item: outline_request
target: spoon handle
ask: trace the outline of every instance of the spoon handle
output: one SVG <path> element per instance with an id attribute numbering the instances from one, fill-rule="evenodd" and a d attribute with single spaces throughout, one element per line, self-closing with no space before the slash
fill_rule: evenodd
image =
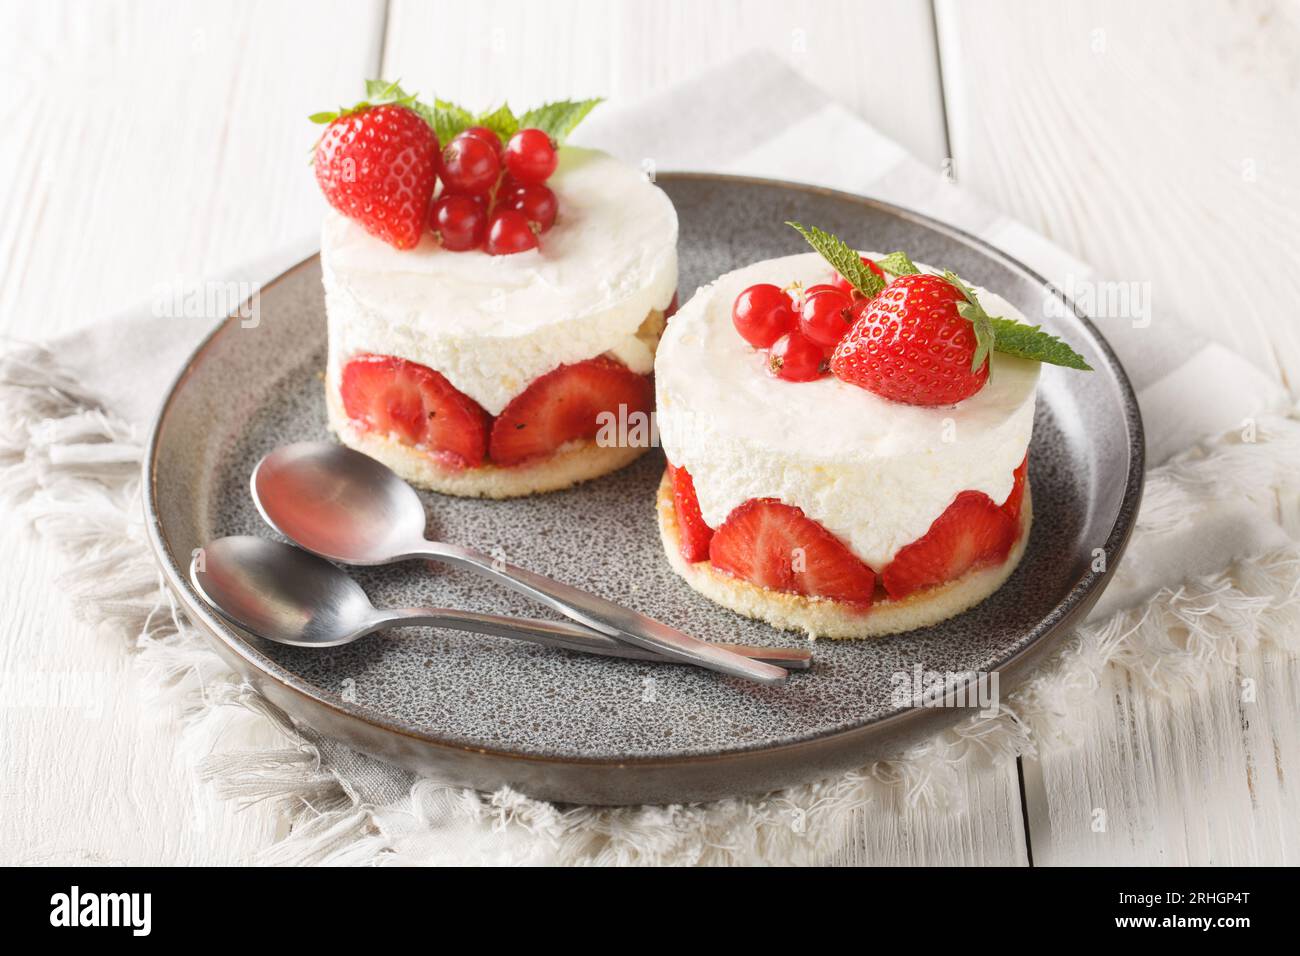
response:
<path id="1" fill-rule="evenodd" d="M 628 645 L 583 626 L 566 622 L 516 618 L 430 607 L 383 611 L 385 626 L 409 626 L 424 625 L 486 634 L 523 640 L 554 648 L 621 658 L 666 663 L 684 663 L 639 647 Z M 739 644 L 714 644 L 749 659 L 775 663 L 790 669 L 807 669 L 811 664 L 812 655 L 808 650 L 796 648 L 764 647 Z"/>
<path id="2" fill-rule="evenodd" d="M 476 572 L 546 605 L 578 622 L 616 639 L 657 653 L 661 656 L 765 684 L 780 684 L 788 675 L 786 670 L 733 652 L 715 644 L 707 643 L 615 603 L 579 589 L 492 558 L 474 550 L 446 543 L 426 542 L 418 553 L 409 556 L 433 559 Z"/>

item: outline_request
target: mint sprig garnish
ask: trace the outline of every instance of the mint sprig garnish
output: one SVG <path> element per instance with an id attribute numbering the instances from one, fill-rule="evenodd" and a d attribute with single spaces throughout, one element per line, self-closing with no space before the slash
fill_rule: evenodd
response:
<path id="1" fill-rule="evenodd" d="M 958 305 L 959 314 L 971 321 L 975 328 L 977 347 L 972 369 L 977 369 L 982 361 L 981 351 L 982 337 L 986 338 L 992 350 L 1014 356 L 1083 371 L 1093 370 L 1080 355 L 1062 340 L 1036 326 L 1001 317 L 992 317 L 987 314 L 972 290 L 952 272 L 946 270 L 942 276 L 960 292 L 966 301 Z"/>
<path id="2" fill-rule="evenodd" d="M 944 271 L 940 276 L 961 293 L 963 301 L 957 304 L 958 314 L 972 324 L 976 339 L 976 347 L 972 362 L 972 371 L 977 371 L 993 351 L 1021 358 L 1083 371 L 1093 370 L 1077 352 L 1065 342 L 1038 326 L 988 314 L 973 290 L 952 271 Z M 858 253 L 837 237 L 816 227 L 806 227 L 796 222 L 786 222 L 803 236 L 842 277 L 869 298 L 883 290 L 885 283 L 862 263 Z M 919 274 L 919 270 L 905 252 L 897 251 L 875 260 L 877 265 L 889 274 L 900 276 Z"/>
<path id="3" fill-rule="evenodd" d="M 503 141 L 507 140 L 520 129 L 520 122 L 508 104 L 503 103 L 499 108 L 479 115 L 475 124 L 490 129 L 498 135 Z"/>
<path id="4" fill-rule="evenodd" d="M 440 144 L 445 145 L 458 134 L 473 126 L 485 126 L 506 141 L 521 129 L 536 128 L 542 130 L 557 146 L 562 144 L 577 126 L 604 98 L 556 101 L 537 107 L 518 117 L 508 104 L 477 114 L 449 101 L 438 99 L 426 102 L 404 91 L 399 83 L 382 80 L 367 80 L 366 85 L 366 99 L 352 107 L 312 114 L 309 118 L 312 122 L 324 124 L 344 116 L 375 106 L 392 104 L 406 106 L 418 113 L 434 130 Z"/>
<path id="5" fill-rule="evenodd" d="M 417 100 L 413 108 L 433 129 L 441 145 L 445 145 L 457 134 L 474 125 L 474 116 L 466 110 L 447 101 L 435 99 L 430 105 Z"/>
<path id="6" fill-rule="evenodd" d="M 865 296 L 869 298 L 879 294 L 885 287 L 885 282 L 863 263 L 859 254 L 836 236 L 816 227 L 806 227 L 797 222 L 790 221 L 786 224 L 797 230 L 812 247 L 826 259 L 844 279 Z"/>
<path id="7" fill-rule="evenodd" d="M 583 100 L 565 100 L 552 102 L 528 111 L 519 120 L 519 128 L 536 128 L 545 132 L 557 144 L 564 142 L 568 136 L 579 124 L 604 99 L 599 97 Z"/>
<path id="8" fill-rule="evenodd" d="M 995 350 L 1005 354 L 1082 371 L 1093 371 L 1092 367 L 1065 342 L 1038 327 L 1004 318 L 995 317 L 990 320 L 994 331 Z"/>
<path id="9" fill-rule="evenodd" d="M 895 251 L 875 260 L 877 265 L 885 271 L 896 276 L 918 274 L 919 270 L 910 259 L 907 254 L 901 251 Z"/>

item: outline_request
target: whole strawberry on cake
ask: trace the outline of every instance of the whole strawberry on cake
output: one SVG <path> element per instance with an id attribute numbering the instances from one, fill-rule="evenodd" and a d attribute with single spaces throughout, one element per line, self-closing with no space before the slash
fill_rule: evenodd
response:
<path id="1" fill-rule="evenodd" d="M 851 638 L 889 634 L 935 624 L 980 602 L 1004 583 L 1023 556 L 1032 521 L 1029 450 L 1041 362 L 1089 371 L 1087 363 L 1064 342 L 1023 320 L 1011 303 L 948 272 L 915 265 L 905 253 L 860 253 L 825 231 L 792 223 L 817 252 L 763 261 L 723 276 L 695 294 L 673 319 L 656 358 L 657 416 L 661 442 L 669 463 L 658 494 L 658 517 L 665 550 L 674 569 L 698 592 L 739 613 L 817 637 Z"/>
<path id="2" fill-rule="evenodd" d="M 321 255 L 329 344 L 326 384 L 329 425 L 344 443 L 381 461 L 420 487 L 464 496 L 511 497 L 558 489 L 617 470 L 644 452 L 650 443 L 607 439 L 637 433 L 637 416 L 647 419 L 653 407 L 654 352 L 675 299 L 677 219 L 670 200 L 637 170 L 599 151 L 563 146 L 564 140 L 599 100 L 552 102 L 517 116 L 506 106 L 478 116 L 447 101 L 422 102 L 393 83 L 370 81 L 364 103 L 311 118 L 327 125 L 313 153 L 316 178 L 331 208 L 323 221 Z"/>

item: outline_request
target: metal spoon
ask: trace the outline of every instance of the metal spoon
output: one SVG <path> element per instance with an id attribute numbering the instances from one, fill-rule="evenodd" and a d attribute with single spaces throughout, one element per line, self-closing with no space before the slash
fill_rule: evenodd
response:
<path id="1" fill-rule="evenodd" d="M 331 442 L 303 442 L 280 447 L 257 463 L 251 478 L 252 497 L 267 523 L 306 550 L 343 564 L 380 565 L 408 559 L 431 559 L 475 572 L 548 605 L 568 617 L 620 641 L 651 650 L 663 656 L 766 684 L 782 683 L 788 675 L 782 668 L 754 660 L 695 638 L 613 602 L 464 547 L 425 539 L 426 514 L 415 490 L 384 465 L 359 452 Z"/>
<path id="2" fill-rule="evenodd" d="M 675 663 L 655 654 L 571 623 L 502 617 L 440 608 L 376 609 L 363 590 L 350 576 L 329 562 L 285 543 L 247 536 L 224 537 L 207 545 L 191 561 L 190 578 L 196 589 L 216 610 L 239 626 L 266 639 L 295 646 L 330 647 L 346 644 L 380 629 L 397 626 L 427 625 L 515 638 L 562 649 L 639 660 Z M 735 652 L 755 659 L 774 660 L 789 668 L 806 669 L 812 657 L 806 650 L 729 645 Z"/>

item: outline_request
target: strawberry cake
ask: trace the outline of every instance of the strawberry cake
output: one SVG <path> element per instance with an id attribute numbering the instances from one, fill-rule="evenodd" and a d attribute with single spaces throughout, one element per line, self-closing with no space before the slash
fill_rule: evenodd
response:
<path id="1" fill-rule="evenodd" d="M 328 329 L 326 392 L 329 424 L 344 443 L 383 462 L 417 486 L 449 494 L 503 498 L 554 490 L 617 470 L 647 450 L 653 398 L 653 362 L 660 336 L 675 301 L 677 218 L 670 200 L 637 170 L 601 152 L 559 145 L 595 101 L 550 104 L 516 118 L 505 108 L 477 117 L 443 102 L 429 108 L 391 85 L 373 84 L 373 101 L 318 119 L 330 124 L 315 151 L 316 176 L 332 207 L 323 223 L 321 259 Z"/>
<path id="2" fill-rule="evenodd" d="M 697 591 L 738 613 L 816 637 L 869 637 L 929 626 L 976 605 L 1005 582 L 1023 555 L 1032 520 L 1028 457 L 1041 361 L 1087 370 L 1086 363 L 1066 345 L 1025 321 L 1010 303 L 951 274 L 914 266 L 905 254 L 859 254 L 828 233 L 794 224 L 819 252 L 763 261 L 723 276 L 695 294 L 671 322 L 656 359 L 657 416 L 661 442 L 669 464 L 659 489 L 657 513 L 665 551 L 674 569 Z"/>

